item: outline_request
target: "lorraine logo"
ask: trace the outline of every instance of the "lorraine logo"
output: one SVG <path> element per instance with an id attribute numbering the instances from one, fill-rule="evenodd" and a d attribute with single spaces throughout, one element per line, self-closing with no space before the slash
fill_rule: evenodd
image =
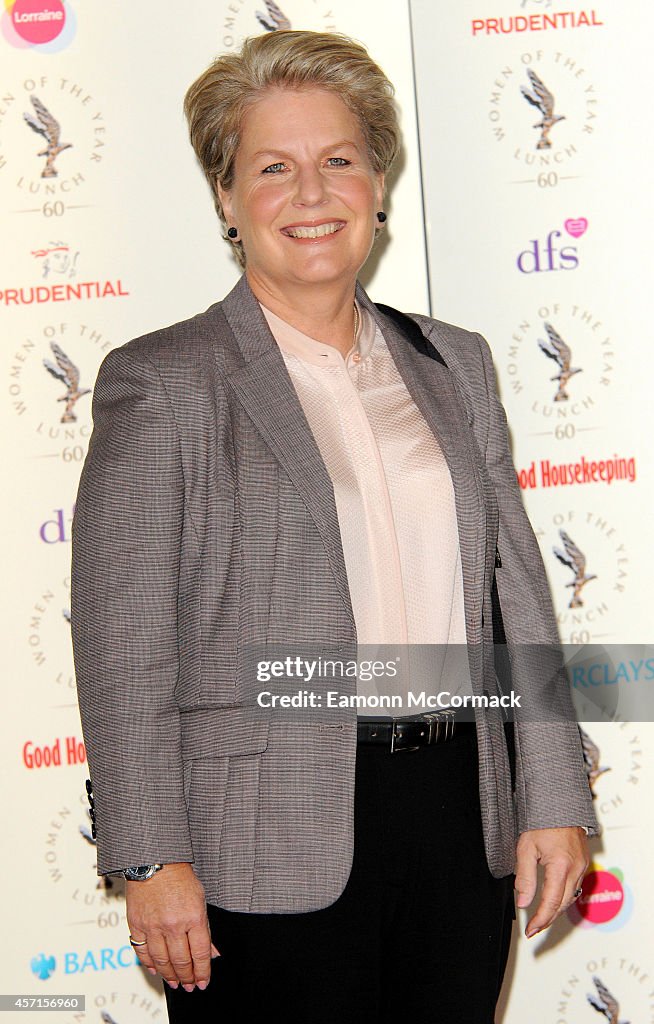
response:
<path id="1" fill-rule="evenodd" d="M 567 644 L 582 644 L 593 643 L 601 637 L 610 644 L 618 627 L 616 620 L 628 578 L 629 558 L 625 545 L 616 529 L 602 514 L 592 511 L 572 508 L 565 512 L 558 512 L 553 515 L 548 529 L 536 528 L 536 534 L 540 542 L 547 570 L 562 641 Z"/>
<path id="2" fill-rule="evenodd" d="M 554 300 L 536 307 L 523 316 L 511 331 L 506 361 L 504 365 L 507 403 L 524 419 L 529 416 L 533 429 L 540 435 L 546 426 L 556 440 L 574 439 L 578 427 L 597 429 L 611 427 L 609 396 L 615 369 L 616 346 L 604 321 L 597 311 L 578 302 L 561 302 Z"/>
<path id="3" fill-rule="evenodd" d="M 306 29 L 324 32 L 334 32 L 343 27 L 344 18 L 340 18 L 340 11 L 336 9 L 340 4 L 340 0 L 336 4 L 327 0 L 313 0 L 308 4 L 302 0 L 281 0 L 280 5 L 273 0 L 239 0 L 238 4 L 230 3 L 223 3 L 224 13 L 221 22 L 219 49 L 226 51 L 236 50 L 245 38 L 257 33 L 272 32 L 285 29 Z"/>
<path id="4" fill-rule="evenodd" d="M 0 31 L 4 40 L 16 48 L 32 48 L 45 53 L 56 53 L 68 46 L 75 35 L 76 18 L 68 0 L 4 0 L 4 10 L 0 15 Z"/>
<path id="5" fill-rule="evenodd" d="M 557 228 L 549 231 L 544 241 L 537 238 L 530 240 L 527 247 L 518 254 L 516 261 L 517 269 L 523 274 L 543 273 L 574 270 L 580 263 L 577 245 L 568 244 L 563 232 Z M 577 240 L 585 234 L 588 229 L 588 221 L 585 217 L 566 218 L 563 225 L 564 230 L 570 238 Z M 561 239 L 565 241 L 565 245 L 561 245 Z"/>
<path id="6" fill-rule="evenodd" d="M 578 55 L 567 53 L 557 47 L 524 52 L 498 68 L 489 87 L 487 102 L 487 115 L 491 136 L 514 167 L 513 183 L 535 182 L 541 187 L 552 187 L 571 173 L 576 174 L 587 142 L 596 133 L 599 102 L 590 71 Z M 525 177 L 525 171 L 532 172 L 533 177 Z"/>
<path id="7" fill-rule="evenodd" d="M 56 966 L 55 956 L 46 956 L 46 953 L 41 952 L 32 958 L 30 962 L 31 971 L 37 977 L 42 980 L 46 980 L 54 973 Z"/>
<path id="8" fill-rule="evenodd" d="M 630 888 L 625 885 L 623 872 L 620 868 L 614 867 L 606 869 L 597 864 L 593 864 L 583 879 L 581 896 L 568 909 L 568 917 L 575 926 L 582 928 L 596 928 L 601 931 L 615 931 L 622 927 L 630 917 L 633 906 L 633 898 Z"/>

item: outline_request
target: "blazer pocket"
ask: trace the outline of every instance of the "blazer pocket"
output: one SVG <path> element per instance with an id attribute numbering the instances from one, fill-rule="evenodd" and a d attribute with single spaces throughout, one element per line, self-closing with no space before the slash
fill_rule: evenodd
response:
<path id="1" fill-rule="evenodd" d="M 180 716 L 182 744 L 182 757 L 185 762 L 210 758 L 220 759 L 264 752 L 268 745 L 269 722 L 270 714 L 268 709 L 238 706 L 218 708 L 200 708 L 183 712 Z"/>
<path id="2" fill-rule="evenodd" d="M 189 763 L 190 775 L 188 814 L 195 870 L 203 885 L 207 900 L 229 908 L 248 909 L 251 901 L 254 877 L 261 765 L 262 759 L 260 752 L 248 752 L 237 756 L 196 759 Z"/>

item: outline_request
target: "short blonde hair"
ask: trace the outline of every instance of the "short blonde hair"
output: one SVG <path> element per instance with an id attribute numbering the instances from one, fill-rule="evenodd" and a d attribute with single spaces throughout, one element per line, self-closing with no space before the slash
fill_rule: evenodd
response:
<path id="1" fill-rule="evenodd" d="M 276 86 L 295 88 L 315 87 L 335 92 L 355 115 L 360 123 L 374 171 L 387 173 L 398 153 L 401 140 L 393 86 L 362 45 L 342 34 L 305 31 L 279 30 L 246 39 L 239 53 L 220 55 L 189 88 L 184 99 L 184 110 L 188 123 L 191 143 L 212 191 L 217 212 L 223 227 L 227 226 L 217 187 L 229 190 L 233 184 L 235 159 L 240 142 L 242 120 L 248 108 L 264 90 Z M 234 245 L 239 262 L 245 267 L 245 255 L 240 241 Z"/>

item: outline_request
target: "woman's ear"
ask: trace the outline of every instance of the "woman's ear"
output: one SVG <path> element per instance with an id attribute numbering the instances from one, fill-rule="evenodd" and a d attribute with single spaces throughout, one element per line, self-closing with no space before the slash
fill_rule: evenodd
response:
<path id="1" fill-rule="evenodd" d="M 228 226 L 234 223 L 233 212 L 233 207 L 231 195 L 231 191 L 224 189 L 217 181 L 216 186 L 216 191 L 222 207 L 226 221 Z"/>
<path id="2" fill-rule="evenodd" d="M 375 172 L 376 190 L 376 195 L 377 209 L 379 210 L 383 208 L 383 202 L 385 191 L 385 174 L 382 172 Z"/>

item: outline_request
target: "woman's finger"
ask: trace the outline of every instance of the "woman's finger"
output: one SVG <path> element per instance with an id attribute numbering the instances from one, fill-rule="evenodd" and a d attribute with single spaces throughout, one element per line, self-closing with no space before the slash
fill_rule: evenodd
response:
<path id="1" fill-rule="evenodd" d="M 208 922 L 189 929 L 187 934 L 188 944 L 192 958 L 194 979 L 198 987 L 203 990 L 208 986 L 211 976 L 211 946 Z"/>
<path id="2" fill-rule="evenodd" d="M 178 987 L 180 981 L 173 966 L 164 934 L 160 932 L 151 932 L 148 937 L 148 944 L 150 956 L 157 973 L 174 989 Z"/>
<path id="3" fill-rule="evenodd" d="M 187 991 L 192 991 L 195 986 L 194 966 L 187 933 L 183 932 L 179 934 L 166 934 L 166 941 L 169 959 L 177 979 Z"/>
<path id="4" fill-rule="evenodd" d="M 130 943 L 141 964 L 147 971 L 153 975 L 157 974 L 156 968 L 154 967 L 145 936 L 141 937 L 130 933 Z"/>

